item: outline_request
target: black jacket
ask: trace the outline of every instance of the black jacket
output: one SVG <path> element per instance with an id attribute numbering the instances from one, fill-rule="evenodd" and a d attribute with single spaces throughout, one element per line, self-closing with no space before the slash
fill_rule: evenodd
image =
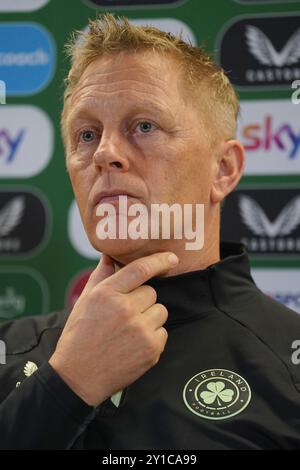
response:
<path id="1" fill-rule="evenodd" d="M 121 402 L 109 399 L 96 408 L 88 406 L 71 390 L 53 370 L 47 361 L 53 352 L 67 317 L 67 312 L 37 317 L 29 317 L 4 324 L 0 327 L 0 339 L 7 343 L 7 364 L 0 367 L 0 449 L 157 449 L 191 450 L 200 449 L 300 449 L 300 366 L 292 363 L 292 343 L 300 338 L 300 316 L 264 295 L 255 285 L 250 275 L 247 254 L 241 245 L 227 244 L 222 246 L 222 260 L 206 269 L 164 278 L 154 278 L 148 283 L 158 291 L 158 302 L 165 304 L 169 312 L 169 317 L 165 326 L 170 334 L 159 363 L 122 392 Z"/>

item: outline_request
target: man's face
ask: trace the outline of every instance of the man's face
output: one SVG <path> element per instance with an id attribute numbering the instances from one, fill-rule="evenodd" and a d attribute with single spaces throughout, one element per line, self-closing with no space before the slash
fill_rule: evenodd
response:
<path id="1" fill-rule="evenodd" d="M 121 190 L 121 194 L 129 194 L 128 205 L 141 202 L 150 210 L 152 203 L 183 204 L 205 203 L 209 209 L 213 161 L 207 133 L 201 120 L 201 104 L 197 107 L 184 99 L 178 64 L 174 59 L 148 52 L 135 54 L 124 53 L 114 56 L 101 57 L 90 64 L 85 70 L 70 99 L 67 121 L 67 165 L 75 195 L 87 235 L 95 248 L 110 255 L 119 261 L 127 262 L 135 258 L 159 251 L 171 249 L 182 240 L 154 240 L 148 239 L 128 240 L 100 240 L 96 234 L 96 227 L 100 217 L 95 214 L 99 201 L 99 193 L 103 191 Z M 108 202 L 117 206 L 115 199 L 103 199 L 101 203 Z"/>

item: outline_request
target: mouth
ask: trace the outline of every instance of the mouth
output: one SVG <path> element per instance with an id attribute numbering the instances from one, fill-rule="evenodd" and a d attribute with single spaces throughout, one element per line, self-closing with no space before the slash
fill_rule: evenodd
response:
<path id="1" fill-rule="evenodd" d="M 136 196 L 132 194 L 127 192 L 127 190 L 113 190 L 111 191 L 104 191 L 99 193 L 95 196 L 93 201 L 94 205 L 97 205 L 105 203 L 112 203 L 119 202 L 119 196 L 126 197 L 127 199 L 132 198 L 137 198 Z"/>

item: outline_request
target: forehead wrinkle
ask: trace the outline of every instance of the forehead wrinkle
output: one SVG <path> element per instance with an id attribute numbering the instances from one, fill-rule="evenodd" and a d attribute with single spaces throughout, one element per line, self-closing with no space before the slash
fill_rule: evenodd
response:
<path id="1" fill-rule="evenodd" d="M 153 112 L 160 113 L 160 114 L 174 119 L 174 116 L 170 107 L 164 103 L 163 107 L 159 102 L 149 101 L 149 93 L 141 93 L 146 95 L 148 99 L 143 99 L 138 101 L 134 101 L 128 97 L 127 103 L 122 106 L 123 115 L 129 114 L 133 114 L 139 112 Z M 104 103 L 99 101 L 99 97 L 91 95 L 81 100 L 81 104 L 76 107 L 70 114 L 67 120 L 68 125 L 80 118 L 80 116 L 92 115 L 95 110 L 99 111 L 100 104 L 107 106 L 111 103 Z M 119 101 L 119 97 L 115 97 L 116 100 Z"/>
<path id="2" fill-rule="evenodd" d="M 133 86 L 137 85 L 156 88 L 168 96 L 167 92 L 172 84 L 175 80 L 175 88 L 178 89 L 179 85 L 179 75 L 169 73 L 171 67 L 164 67 L 165 61 L 162 67 L 158 67 L 157 64 L 153 64 L 149 63 L 145 64 L 141 63 L 125 66 L 119 66 L 119 63 L 117 69 L 113 69 L 115 63 L 111 64 L 106 62 L 101 64 L 101 58 L 100 63 L 96 60 L 87 66 L 81 77 L 73 90 L 73 94 L 88 86 L 94 86 L 103 87 L 108 85 L 117 86 L 121 83 L 127 82 Z M 138 79 L 134 77 L 132 71 L 134 71 L 141 76 Z M 101 65 L 109 70 L 101 70 Z M 165 69 L 167 77 L 163 74 L 163 69 Z M 111 78 L 116 74 L 116 80 Z"/>
<path id="3" fill-rule="evenodd" d="M 125 94 L 126 101 L 132 101 L 135 106 L 144 106 L 146 110 L 149 107 L 156 107 L 161 112 L 171 112 L 170 101 L 170 96 L 167 92 L 163 93 L 166 97 L 168 101 L 165 101 L 163 96 L 160 96 L 150 91 L 149 88 L 145 91 L 141 89 L 134 89 L 128 90 L 127 87 L 123 89 L 118 86 L 117 89 L 109 90 L 102 90 L 97 83 L 93 85 L 84 85 L 73 93 L 71 97 L 71 102 L 86 102 L 91 100 L 92 104 L 88 106 L 93 106 L 93 104 L 98 107 L 102 99 L 111 95 L 117 100 L 119 100 L 121 96 Z M 145 100 L 143 98 L 140 102 L 136 95 L 141 96 L 152 97 L 153 101 Z M 160 95 L 163 94 L 161 88 L 157 87 Z M 172 100 L 172 107 L 174 107 L 174 100 Z M 134 94 L 131 98 L 130 93 Z"/>
<path id="4" fill-rule="evenodd" d="M 139 73 L 145 75 L 149 78 L 149 68 L 155 71 L 157 71 L 157 67 L 148 65 L 147 67 L 135 66 L 128 66 L 124 67 L 123 65 L 120 69 L 115 70 L 99 71 L 100 70 L 94 71 L 90 70 L 90 66 L 88 66 L 85 70 L 82 75 L 82 78 L 85 79 L 89 77 L 90 75 L 104 77 L 116 74 L 125 74 L 132 71 L 133 70 L 138 70 Z M 163 81 L 163 77 L 162 79 L 159 74 L 157 74 L 157 78 Z"/>
<path id="5" fill-rule="evenodd" d="M 100 91 L 104 93 L 113 93 L 117 91 L 122 91 L 126 92 L 131 91 L 149 94 L 149 88 L 157 89 L 159 93 L 165 95 L 169 100 L 170 96 L 168 92 L 169 86 L 165 89 L 158 84 L 154 82 L 143 82 L 134 78 L 126 79 L 123 78 L 115 82 L 102 83 L 96 82 L 87 82 L 83 81 L 83 83 L 77 85 L 72 94 L 72 97 L 76 97 L 78 95 L 87 88 L 93 90 L 95 88 Z M 146 88 L 146 92 L 140 89 L 137 89 L 137 85 L 142 88 Z M 128 83 L 133 86 L 129 88 L 125 86 Z M 110 88 L 107 90 L 103 90 L 103 88 Z M 123 85 L 124 89 L 120 87 Z M 146 78 L 149 80 L 149 77 Z"/>
<path id="6" fill-rule="evenodd" d="M 125 98 L 128 98 L 128 100 L 137 100 L 136 96 L 130 96 L 131 92 L 135 95 L 145 95 L 148 97 L 152 97 L 154 101 L 161 101 L 163 106 L 168 104 L 162 100 L 162 97 L 150 91 L 149 89 L 145 90 L 138 89 L 128 90 L 128 88 L 123 88 L 117 87 L 117 89 L 109 90 L 105 90 L 99 89 L 98 85 L 95 85 L 94 89 L 89 89 L 84 91 L 84 89 L 80 90 L 73 94 L 74 98 L 81 99 L 88 99 L 89 97 L 96 98 L 98 94 L 98 96 L 109 96 L 111 95 L 116 96 L 116 99 L 120 99 L 120 95 L 125 95 Z M 170 99 L 169 93 L 165 93 L 166 97 Z M 148 102 L 150 105 L 151 103 L 149 100 Z M 174 102 L 174 100 L 171 101 Z"/>
<path id="7" fill-rule="evenodd" d="M 171 58 L 156 57 L 151 54 L 152 58 L 154 59 L 154 63 L 151 62 L 151 58 L 146 60 L 146 57 L 141 57 L 140 59 L 131 55 L 128 56 L 128 60 L 124 63 L 124 55 L 121 54 L 120 57 L 116 56 L 112 56 L 105 58 L 103 57 L 97 58 L 87 66 L 82 75 L 82 78 L 89 74 L 102 76 L 104 77 L 116 74 L 125 74 L 133 71 L 138 72 L 148 77 L 148 79 L 152 77 L 154 72 L 157 79 L 163 81 L 163 75 L 161 75 L 162 69 L 170 70 L 170 60 L 175 64 Z M 103 71 L 101 68 L 108 69 Z M 122 63 L 120 66 L 120 60 Z M 134 63 L 132 64 L 131 59 Z"/>
<path id="8" fill-rule="evenodd" d="M 70 103 L 76 108 L 83 102 L 95 101 L 95 106 L 102 105 L 106 107 L 109 106 L 109 95 L 116 95 L 116 99 L 120 99 L 125 94 L 127 99 L 134 102 L 138 101 L 137 105 L 142 106 L 147 110 L 148 106 L 157 104 L 161 111 L 175 118 L 176 112 L 179 102 L 185 102 L 180 89 L 180 77 L 175 73 L 170 74 L 169 70 L 165 66 L 159 67 L 155 64 L 136 64 L 125 66 L 119 66 L 115 69 L 111 70 L 115 64 L 104 63 L 104 67 L 110 67 L 110 69 L 105 71 L 101 70 L 101 62 L 95 61 L 86 68 L 74 89 L 70 97 Z M 140 76 L 138 79 L 132 75 L 132 70 L 139 72 Z M 153 103 L 145 102 L 142 98 L 152 98 Z M 117 76 L 115 81 L 112 81 L 111 77 L 117 74 L 121 74 L 121 76 Z M 161 74 L 162 69 L 166 69 L 166 75 Z M 108 96 L 108 103 L 105 102 Z M 136 97 L 140 97 L 140 102 Z M 175 115 L 173 112 L 175 107 Z"/>

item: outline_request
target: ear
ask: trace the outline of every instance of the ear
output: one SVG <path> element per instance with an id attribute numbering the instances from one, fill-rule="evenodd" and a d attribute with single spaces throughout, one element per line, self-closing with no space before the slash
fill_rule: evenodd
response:
<path id="1" fill-rule="evenodd" d="M 214 172 L 211 190 L 211 201 L 214 203 L 220 203 L 237 185 L 240 180 L 243 173 L 245 157 L 244 156 L 244 149 L 240 142 L 236 140 L 230 140 L 223 143 L 221 149 L 215 158 L 214 165 Z"/>

